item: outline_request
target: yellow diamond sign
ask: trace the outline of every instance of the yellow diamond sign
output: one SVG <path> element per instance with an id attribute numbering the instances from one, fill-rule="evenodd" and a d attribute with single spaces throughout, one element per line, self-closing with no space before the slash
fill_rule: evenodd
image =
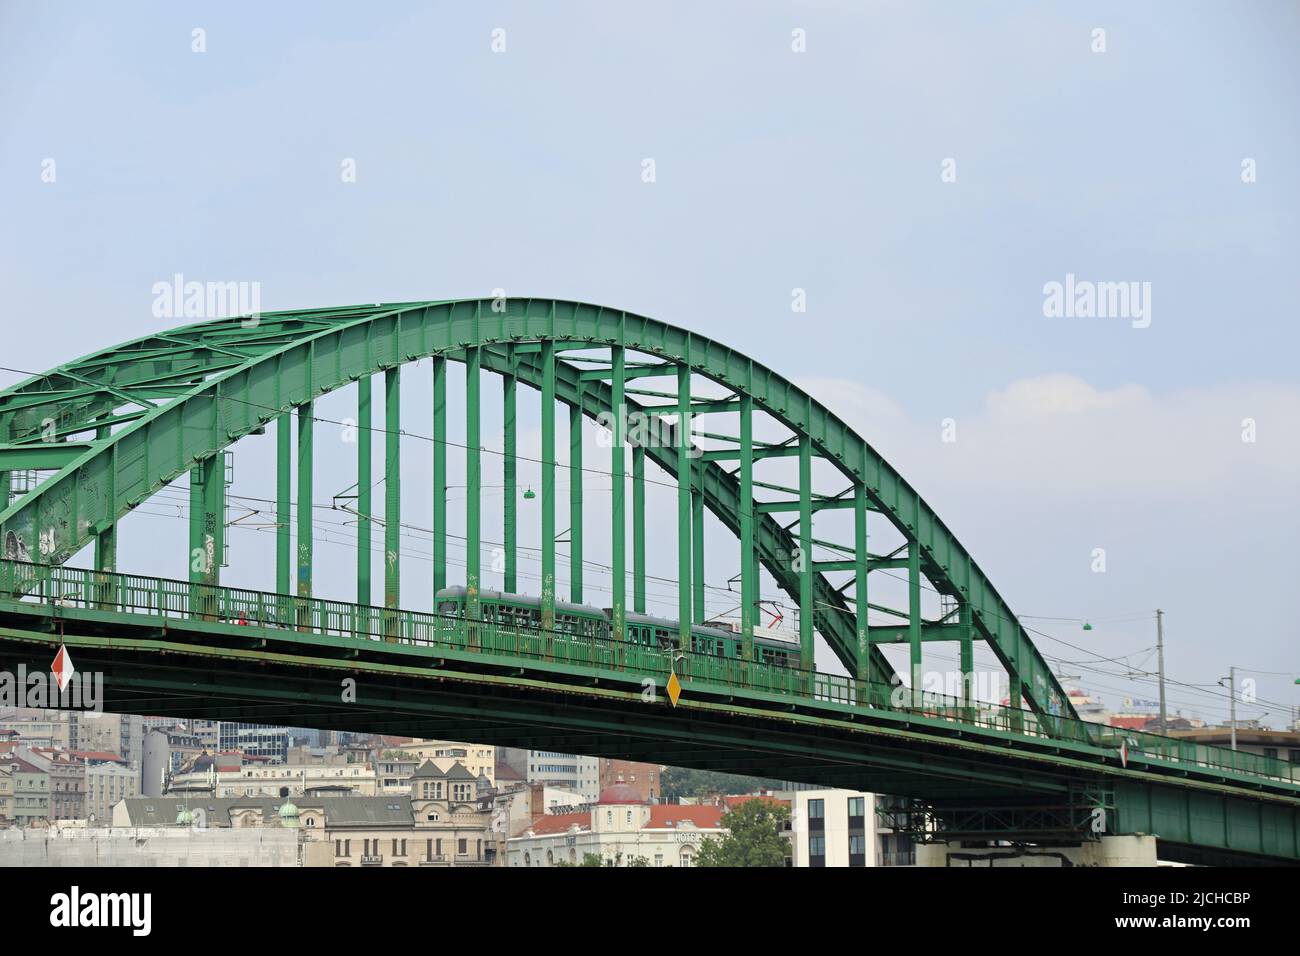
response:
<path id="1" fill-rule="evenodd" d="M 667 691 L 671 704 L 675 707 L 681 692 L 681 685 L 675 672 L 671 672 L 667 685 Z"/>

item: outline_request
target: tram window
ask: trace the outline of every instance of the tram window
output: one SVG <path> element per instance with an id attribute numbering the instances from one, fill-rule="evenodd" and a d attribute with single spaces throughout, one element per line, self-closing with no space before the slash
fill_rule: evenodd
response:
<path id="1" fill-rule="evenodd" d="M 456 602 L 452 601 L 444 601 L 439 606 L 440 613 L 445 614 L 455 614 L 458 610 L 458 606 Z"/>

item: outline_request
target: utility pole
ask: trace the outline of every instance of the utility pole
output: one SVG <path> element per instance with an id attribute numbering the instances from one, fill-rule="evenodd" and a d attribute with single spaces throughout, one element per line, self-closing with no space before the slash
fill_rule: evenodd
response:
<path id="1" fill-rule="evenodd" d="M 1231 750 L 1236 751 L 1237 749 L 1236 708 L 1235 679 L 1235 666 L 1230 668 L 1229 682 L 1230 700 Z"/>
<path id="2" fill-rule="evenodd" d="M 1165 679 L 1163 629 L 1163 610 L 1157 608 L 1156 612 L 1157 634 L 1158 673 L 1159 701 L 1159 732 L 1163 735 L 1167 733 Z"/>

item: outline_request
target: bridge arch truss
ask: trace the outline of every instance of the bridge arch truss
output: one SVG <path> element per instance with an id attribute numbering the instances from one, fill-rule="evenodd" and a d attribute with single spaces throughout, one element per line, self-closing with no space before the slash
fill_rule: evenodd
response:
<path id="1" fill-rule="evenodd" d="M 810 669 L 818 633 L 851 676 L 870 681 L 900 681 L 880 647 L 907 645 L 911 687 L 920 686 L 923 645 L 934 640 L 957 642 L 963 674 L 972 672 L 975 644 L 984 642 L 1008 674 L 1013 712 L 1022 700 L 1040 719 L 1077 716 L 1041 653 L 971 556 L 913 487 L 842 420 L 783 377 L 733 349 L 684 329 L 624 311 L 564 300 L 511 298 L 424 302 L 295 311 L 202 322 L 99 351 L 0 392 L 0 546 L 4 558 L 59 566 L 93 541 L 97 571 L 115 571 L 119 521 L 169 483 L 189 473 L 191 580 L 216 585 L 223 541 L 223 451 L 244 436 L 275 429 L 277 452 L 277 592 L 311 596 L 313 573 L 311 507 L 296 509 L 298 548 L 290 549 L 291 463 L 296 457 L 297 501 L 312 502 L 313 403 L 322 395 L 355 384 L 358 398 L 358 603 L 371 604 L 369 557 L 372 535 L 382 534 L 385 551 L 399 552 L 400 482 L 385 481 L 382 527 L 371 519 L 371 436 L 384 441 L 387 475 L 399 474 L 402 366 L 428 358 L 433 361 L 433 403 L 434 590 L 452 582 L 447 578 L 447 362 L 466 366 L 466 585 L 472 595 L 481 588 L 481 370 L 500 375 L 506 416 L 504 434 L 506 591 L 516 580 L 517 515 L 510 486 L 517 456 L 513 413 L 519 383 L 540 392 L 543 411 L 557 403 L 570 409 L 570 463 L 557 463 L 555 414 L 542 414 L 541 561 L 543 622 L 559 600 L 583 600 L 581 521 L 571 528 L 569 594 L 557 594 L 557 469 L 582 467 L 581 416 L 610 424 L 609 474 L 633 473 L 630 509 L 624 481 L 614 481 L 611 497 L 612 599 L 616 635 L 629 612 L 645 611 L 644 463 L 651 460 L 677 483 L 678 616 L 683 633 L 704 617 L 704 511 L 708 511 L 740 540 L 740 626 L 746 657 L 752 659 L 761 566 L 799 609 L 800 664 Z M 814 516 L 831 509 L 852 512 L 852 541 L 824 542 L 813 536 Z M 872 601 L 872 571 L 906 577 L 906 607 L 888 607 Z M 755 464 L 774 458 L 798 460 L 796 485 L 778 486 L 755 479 Z M 384 562 L 383 604 L 401 606 L 401 561 Z M 880 520 L 902 544 L 882 554 L 868 550 Z M 754 438 L 759 416 L 789 433 L 774 442 Z M 580 470 L 570 486 L 570 514 L 583 514 Z M 943 610 L 926 618 L 922 589 L 940 594 Z M 679 427 L 708 415 L 708 430 Z M 669 383 L 662 390 L 638 387 L 642 380 Z M 382 405 L 380 425 L 371 429 L 375 404 Z M 631 568 L 625 528 L 631 511 Z"/>

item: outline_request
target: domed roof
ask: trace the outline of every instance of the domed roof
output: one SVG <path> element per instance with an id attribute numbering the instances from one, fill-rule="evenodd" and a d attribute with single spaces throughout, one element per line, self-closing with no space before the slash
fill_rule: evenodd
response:
<path id="1" fill-rule="evenodd" d="M 601 792 L 598 801 L 599 805 L 614 804 L 644 804 L 648 801 L 641 798 L 635 788 L 623 783 L 615 783 Z"/>

